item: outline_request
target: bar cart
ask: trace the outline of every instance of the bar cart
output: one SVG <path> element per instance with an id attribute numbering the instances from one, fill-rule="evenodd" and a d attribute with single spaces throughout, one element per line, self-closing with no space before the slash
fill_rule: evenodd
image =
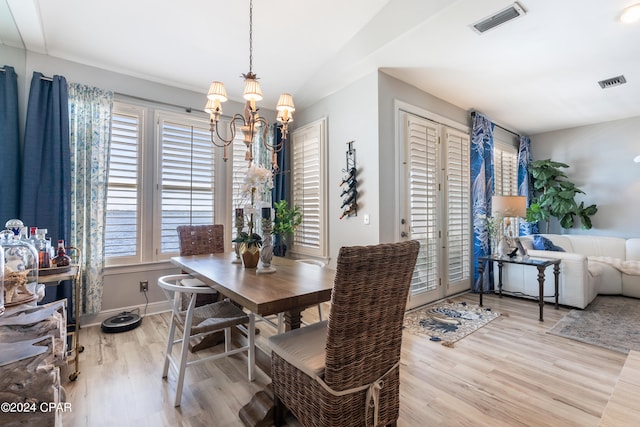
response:
<path id="1" fill-rule="evenodd" d="M 67 266 L 54 267 L 48 268 L 39 268 L 38 273 L 39 282 L 47 285 L 58 286 L 62 281 L 69 280 L 73 281 L 73 294 L 71 304 L 74 315 L 73 323 L 67 323 L 67 336 L 71 338 L 71 345 L 67 352 L 67 358 L 68 362 L 73 361 L 75 369 L 69 376 L 69 381 L 75 381 L 80 373 L 79 368 L 79 353 L 84 352 L 84 346 L 80 345 L 79 335 L 80 323 L 79 325 L 80 307 L 79 300 L 81 296 L 80 288 L 81 284 L 82 274 L 80 266 L 81 260 L 81 253 L 80 249 L 73 247 L 64 247 L 71 259 L 71 264 Z"/>

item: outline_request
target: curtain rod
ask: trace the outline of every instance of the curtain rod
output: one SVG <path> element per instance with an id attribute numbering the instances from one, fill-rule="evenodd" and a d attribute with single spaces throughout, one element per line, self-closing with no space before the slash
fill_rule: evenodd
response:
<path id="1" fill-rule="evenodd" d="M 137 100 L 157 104 L 164 105 L 181 109 L 190 114 L 194 109 L 191 107 L 187 107 L 162 101 L 159 101 L 145 98 L 117 92 L 114 92 L 115 95 L 126 97 Z M 204 115 L 204 111 L 202 109 L 203 113 Z"/>
<path id="2" fill-rule="evenodd" d="M 494 126 L 499 128 L 517 137 L 518 137 L 522 136 L 518 133 L 492 122 L 494 125 Z M 476 114 L 477 113 L 476 111 L 472 111 L 471 114 L 472 119 Z"/>

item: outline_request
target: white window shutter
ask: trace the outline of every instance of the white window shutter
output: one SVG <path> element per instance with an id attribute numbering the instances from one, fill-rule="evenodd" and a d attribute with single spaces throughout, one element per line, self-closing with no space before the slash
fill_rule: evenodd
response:
<path id="1" fill-rule="evenodd" d="M 438 270 L 439 261 L 438 256 L 438 219 L 437 215 L 438 185 L 437 149 L 438 137 L 438 126 L 432 122 L 417 117 L 406 115 L 405 120 L 406 131 L 408 136 L 408 149 L 409 215 L 410 237 L 419 241 L 421 245 L 411 285 L 411 294 L 432 290 L 437 287 L 439 275 Z"/>
<path id="2" fill-rule="evenodd" d="M 111 140 L 109 164 L 105 237 L 105 258 L 110 259 L 118 258 L 121 262 L 138 262 L 140 258 L 140 246 L 139 241 L 140 225 L 139 202 L 139 174 L 141 135 L 141 124 L 143 120 L 143 109 L 114 103 L 112 118 Z"/>
<path id="3" fill-rule="evenodd" d="M 210 140 L 208 125 L 203 120 L 192 120 L 160 114 L 158 121 L 161 150 L 160 183 L 160 254 L 171 254 L 179 252 L 179 244 L 176 229 L 178 225 L 204 225 L 214 223 L 214 199 L 215 177 L 214 147 Z"/>
<path id="4" fill-rule="evenodd" d="M 446 152 L 447 172 L 446 205 L 447 218 L 446 239 L 447 266 L 449 284 L 455 284 L 465 281 L 469 282 L 470 274 L 470 228 L 471 220 L 470 197 L 470 150 L 469 135 L 449 128 L 446 132 Z"/>
<path id="5" fill-rule="evenodd" d="M 298 129 L 292 133 L 292 165 L 291 170 L 292 206 L 299 206 L 303 215 L 302 222 L 294 234 L 292 251 L 306 255 L 325 256 L 324 219 L 324 160 L 323 152 L 325 144 L 324 120 L 320 120 Z"/>

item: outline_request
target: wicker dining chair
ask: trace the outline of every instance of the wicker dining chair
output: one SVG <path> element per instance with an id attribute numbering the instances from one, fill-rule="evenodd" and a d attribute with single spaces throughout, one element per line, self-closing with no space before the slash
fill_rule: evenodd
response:
<path id="1" fill-rule="evenodd" d="M 402 325 L 410 284 L 420 245 L 416 240 L 367 246 L 342 247 L 339 252 L 328 320 L 271 337 L 269 341 L 272 351 L 272 384 L 275 401 L 274 422 L 277 427 L 283 422 L 284 404 L 304 427 L 317 426 L 347 427 L 378 425 L 396 425 L 399 412 L 399 367 L 402 336 Z"/>
<path id="2" fill-rule="evenodd" d="M 186 225 L 177 227 L 177 231 L 179 239 L 180 256 L 185 256 L 209 254 L 214 253 L 221 253 L 225 251 L 224 242 L 224 226 L 220 224 L 214 224 L 210 225 Z M 217 345 L 221 340 L 220 334 L 216 333 L 210 334 L 191 339 L 189 346 L 190 351 L 194 352 Z M 202 293 L 197 295 L 196 302 L 196 306 L 208 304 L 220 300 L 220 296 L 217 291 L 207 293 Z M 204 286 L 202 282 L 195 278 L 191 280 L 191 284 L 197 286 Z M 188 301 L 183 298 L 182 303 L 182 310 L 186 310 Z"/>

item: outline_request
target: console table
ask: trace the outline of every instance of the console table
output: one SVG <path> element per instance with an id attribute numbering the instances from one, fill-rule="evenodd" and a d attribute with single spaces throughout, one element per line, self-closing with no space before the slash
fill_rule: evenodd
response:
<path id="1" fill-rule="evenodd" d="M 493 255 L 488 256 L 482 256 L 478 258 L 478 271 L 481 278 L 484 272 L 484 264 L 487 262 L 496 262 L 498 266 L 498 286 L 499 296 L 502 297 L 502 266 L 507 263 L 534 266 L 538 269 L 539 296 L 539 321 L 543 321 L 544 295 L 545 270 L 548 266 L 553 265 L 554 280 L 555 290 L 554 294 L 555 300 L 555 308 L 558 309 L 559 287 L 559 273 L 560 259 L 539 259 L 527 257 L 515 257 L 511 258 L 503 256 Z M 479 305 L 483 307 L 483 283 L 481 283 L 479 291 Z"/>

